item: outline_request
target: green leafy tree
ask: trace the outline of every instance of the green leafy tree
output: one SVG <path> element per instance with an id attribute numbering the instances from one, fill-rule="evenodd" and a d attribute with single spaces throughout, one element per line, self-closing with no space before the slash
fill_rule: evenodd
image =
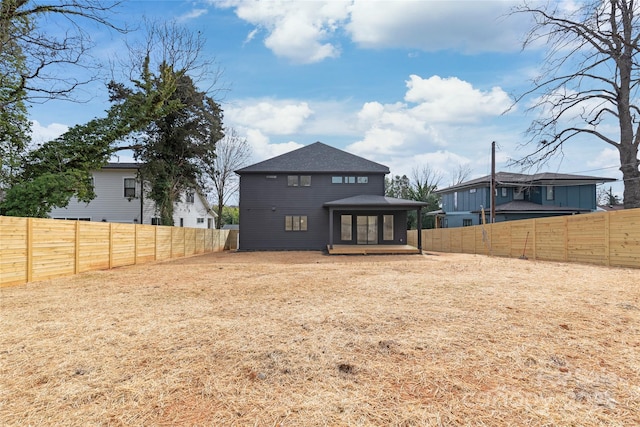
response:
<path id="1" fill-rule="evenodd" d="M 26 156 L 24 165 L 14 184 L 6 192 L 4 200 L 0 204 L 0 212 L 5 215 L 45 217 L 53 207 L 65 207 L 74 195 L 80 201 L 88 202 L 95 197 L 92 186 L 90 172 L 100 168 L 106 164 L 113 153 L 132 147 L 122 145 L 122 141 L 132 134 L 138 132 L 160 117 L 164 117 L 182 106 L 172 96 L 176 89 L 175 73 L 166 67 L 161 67 L 155 76 L 148 70 L 148 60 L 145 65 L 140 79 L 134 82 L 134 87 L 127 91 L 128 96 L 122 99 L 115 95 L 122 87 L 114 83 L 110 85 L 115 103 L 110 107 L 105 118 L 97 118 L 85 124 L 73 127 L 58 138 L 43 145 Z"/>
<path id="2" fill-rule="evenodd" d="M 203 177 L 202 163 L 210 163 L 215 156 L 216 142 L 223 137 L 222 124 L 222 109 L 213 99 L 197 89 L 192 79 L 184 74 L 176 77 L 177 85 L 171 99 L 179 103 L 182 107 L 155 120 L 145 129 L 144 144 L 134 147 L 135 158 L 142 162 L 140 173 L 143 180 L 149 183 L 150 188 L 147 196 L 155 202 L 157 211 L 163 225 L 173 225 L 173 212 L 175 203 L 185 191 L 197 189 Z"/>
<path id="3" fill-rule="evenodd" d="M 220 229 L 223 225 L 232 224 L 239 224 L 239 208 L 236 206 L 223 206 L 222 210 L 221 219 L 218 220 L 220 224 Z"/>
<path id="4" fill-rule="evenodd" d="M 397 175 L 390 179 L 385 177 L 385 194 L 386 196 L 404 199 L 408 199 L 411 186 L 410 179 L 405 175 L 401 176 Z"/>

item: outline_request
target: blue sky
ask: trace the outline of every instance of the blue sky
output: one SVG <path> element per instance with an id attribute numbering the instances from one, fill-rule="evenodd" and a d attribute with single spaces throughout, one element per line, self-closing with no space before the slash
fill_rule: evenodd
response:
<path id="1" fill-rule="evenodd" d="M 266 1 L 244 0 L 175 1 L 125 1 L 116 19 L 136 24 L 144 18 L 173 20 L 205 35 L 204 58 L 214 60 L 223 72 L 217 87 L 229 89 L 219 93 L 227 127 L 232 127 L 249 141 L 255 162 L 319 141 L 389 166 L 393 175 L 412 175 L 413 170 L 428 166 L 442 175 L 441 188 L 451 184 L 451 173 L 460 165 L 468 165 L 472 171 L 470 178 L 490 174 L 490 141 L 497 141 L 497 170 L 527 172 L 508 165 L 510 159 L 524 157 L 533 147 L 522 146 L 528 139 L 525 131 L 536 113 L 527 112 L 527 103 L 511 108 L 512 95 L 526 91 L 544 56 L 544 45 L 522 52 L 521 43 L 530 24 L 527 16 L 508 16 L 516 1 L 340 0 L 318 1 Z M 104 87 L 91 86 L 89 101 L 82 104 L 51 102 L 33 106 L 34 141 L 55 137 L 69 126 L 87 121 L 109 108 Z M 565 147 L 564 155 L 539 170 L 620 178 L 617 152 L 595 139 L 582 138 Z M 113 53 L 122 52 L 123 35 L 93 31 L 105 64 Z M 621 184 L 614 183 L 614 192 L 621 193 Z M 130 33 L 127 38 L 141 37 L 141 33 Z M 125 153 L 119 160 L 129 160 Z"/>

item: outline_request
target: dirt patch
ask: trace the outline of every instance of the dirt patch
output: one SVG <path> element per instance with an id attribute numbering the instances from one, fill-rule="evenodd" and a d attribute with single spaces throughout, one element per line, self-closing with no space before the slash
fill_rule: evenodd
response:
<path id="1" fill-rule="evenodd" d="M 640 418 L 640 274 L 633 270 L 454 254 L 403 256 L 329 256 L 316 252 L 231 253 L 225 252 L 161 263 L 86 274 L 0 290 L 0 425 L 536 425 L 639 425 Z"/>

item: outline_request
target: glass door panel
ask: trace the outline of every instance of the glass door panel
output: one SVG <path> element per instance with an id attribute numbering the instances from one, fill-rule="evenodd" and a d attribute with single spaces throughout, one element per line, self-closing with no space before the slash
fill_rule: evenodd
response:
<path id="1" fill-rule="evenodd" d="M 357 244 L 378 244 L 378 235 L 377 216 L 358 216 L 356 221 L 357 229 Z"/>

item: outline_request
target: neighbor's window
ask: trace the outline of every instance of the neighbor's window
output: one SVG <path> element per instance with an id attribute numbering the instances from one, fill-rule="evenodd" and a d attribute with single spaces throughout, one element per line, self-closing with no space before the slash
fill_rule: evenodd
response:
<path id="1" fill-rule="evenodd" d="M 347 176 L 349 177 L 344 177 L 344 182 L 350 184 L 352 184 L 356 182 L 356 177 L 354 176 Z"/>
<path id="2" fill-rule="evenodd" d="M 307 216 L 285 216 L 285 231 L 307 231 Z"/>
<path id="3" fill-rule="evenodd" d="M 159 217 L 152 217 L 151 220 L 151 225 L 162 225 L 161 222 L 161 218 Z"/>
<path id="4" fill-rule="evenodd" d="M 472 193 L 470 194 L 476 193 L 477 188 L 476 190 L 476 188 L 472 188 L 472 190 L 471 188 L 469 192 Z"/>
<path id="5" fill-rule="evenodd" d="M 290 187 L 295 187 L 299 186 L 299 178 L 296 174 L 296 176 L 291 176 L 290 174 L 287 178 L 287 185 Z"/>
<path id="6" fill-rule="evenodd" d="M 135 198 L 136 196 L 136 179 L 134 178 L 125 178 L 124 181 L 124 197 L 131 198 Z"/>
<path id="7" fill-rule="evenodd" d="M 554 200 L 554 187 L 550 185 L 546 186 L 546 200 L 550 201 L 553 200 Z"/>
<path id="8" fill-rule="evenodd" d="M 341 215 L 341 240 L 346 241 L 351 241 L 352 239 L 352 216 L 350 215 Z"/>
<path id="9" fill-rule="evenodd" d="M 194 203 L 195 199 L 194 192 L 190 191 L 188 192 L 187 192 L 185 196 L 186 202 L 187 203 Z"/>
<path id="10" fill-rule="evenodd" d="M 332 176 L 332 184 L 342 184 L 342 176 Z"/>
<path id="11" fill-rule="evenodd" d="M 204 223 L 204 218 L 197 218 L 197 223 L 202 224 Z"/>
<path id="12" fill-rule="evenodd" d="M 365 184 L 368 183 L 368 177 L 366 176 L 361 176 L 357 177 L 357 183 L 361 184 Z"/>
<path id="13" fill-rule="evenodd" d="M 463 227 L 471 226 L 473 225 L 472 223 L 472 219 L 463 219 Z"/>
<path id="14" fill-rule="evenodd" d="M 394 240 L 394 216 L 392 215 L 383 215 L 383 240 L 387 240 L 389 241 Z"/>
<path id="15" fill-rule="evenodd" d="M 304 176 L 300 176 L 300 186 L 304 187 L 308 187 L 311 186 L 311 176 L 307 176 L 303 175 Z"/>
<path id="16" fill-rule="evenodd" d="M 501 196 L 503 197 L 507 197 L 507 188 L 503 187 L 502 189 L 501 187 Z"/>
<path id="17" fill-rule="evenodd" d="M 514 190 L 514 195 L 513 200 L 524 200 L 524 189 L 520 188 L 516 190 Z"/>

